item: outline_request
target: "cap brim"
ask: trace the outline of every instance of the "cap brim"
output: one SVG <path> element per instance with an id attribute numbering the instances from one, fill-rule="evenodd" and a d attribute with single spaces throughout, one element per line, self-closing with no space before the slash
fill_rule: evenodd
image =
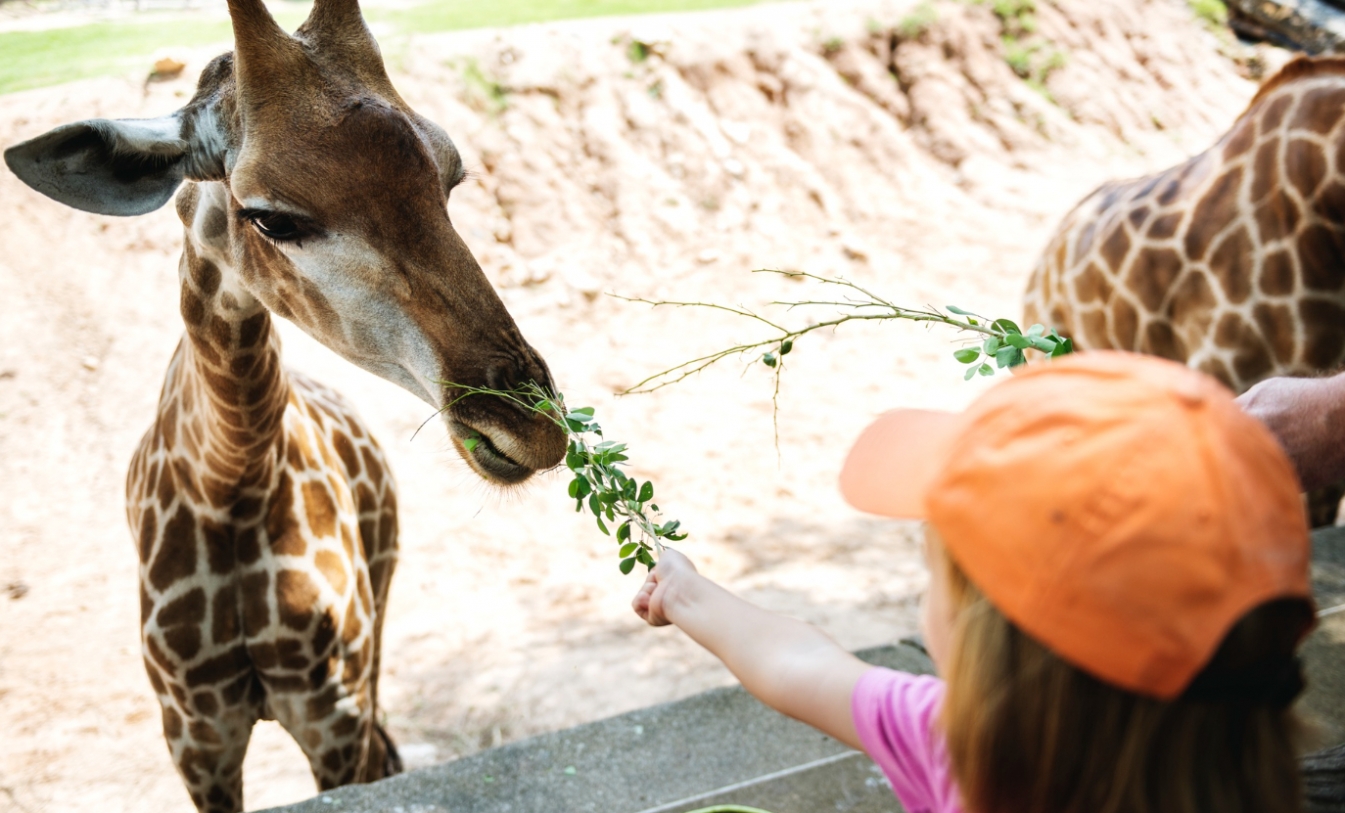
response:
<path id="1" fill-rule="evenodd" d="M 869 513 L 897 518 L 924 519 L 926 496 L 931 484 L 946 465 L 952 443 L 959 433 L 960 414 L 919 410 L 897 410 L 883 415 L 867 428 L 855 442 L 844 464 L 840 477 L 840 489 L 845 500 L 857 509 Z"/>

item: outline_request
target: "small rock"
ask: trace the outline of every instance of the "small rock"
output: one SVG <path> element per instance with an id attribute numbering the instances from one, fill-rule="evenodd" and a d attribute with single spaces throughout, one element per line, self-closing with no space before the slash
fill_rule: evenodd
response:
<path id="1" fill-rule="evenodd" d="M 185 62 L 172 57 L 162 57 L 155 62 L 147 80 L 153 82 L 169 81 L 178 78 L 183 72 L 186 66 Z"/>
<path id="2" fill-rule="evenodd" d="M 100 364 L 99 360 L 95 357 L 91 356 L 86 356 L 82 362 L 82 366 L 89 371 L 95 371 L 99 368 Z"/>
<path id="3" fill-rule="evenodd" d="M 12 600 L 18 600 L 24 597 L 28 593 L 30 589 L 28 585 L 20 580 L 14 580 L 5 585 L 5 591 Z"/>
<path id="4" fill-rule="evenodd" d="M 5 369 L 0 371 L 0 380 L 4 380 L 16 378 L 17 374 L 17 371 L 12 369 Z"/>
<path id="5" fill-rule="evenodd" d="M 701 251 L 696 258 L 698 263 L 705 265 L 711 264 L 716 262 L 722 257 L 716 249 L 708 248 Z"/>
<path id="6" fill-rule="evenodd" d="M 745 167 L 743 163 L 736 159 L 730 158 L 723 161 L 723 167 L 728 174 L 736 178 L 741 178 L 745 173 Z"/>

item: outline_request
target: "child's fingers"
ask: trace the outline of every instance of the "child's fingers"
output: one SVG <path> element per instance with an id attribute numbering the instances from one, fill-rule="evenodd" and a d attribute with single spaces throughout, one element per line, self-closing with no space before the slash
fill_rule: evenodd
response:
<path id="1" fill-rule="evenodd" d="M 636 614 L 652 626 L 663 626 L 669 623 L 654 600 L 654 596 L 658 586 L 658 579 L 652 572 L 632 601 L 632 607 Z"/>

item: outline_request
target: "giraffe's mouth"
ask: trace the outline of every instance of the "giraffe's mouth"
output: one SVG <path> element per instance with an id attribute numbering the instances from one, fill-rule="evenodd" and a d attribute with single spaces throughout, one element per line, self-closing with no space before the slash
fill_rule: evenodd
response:
<path id="1" fill-rule="evenodd" d="M 496 429 L 472 426 L 456 419 L 448 419 L 450 434 L 459 453 L 477 473 L 486 479 L 504 484 L 515 484 L 527 479 L 534 473 L 534 469 L 519 462 L 500 447 L 508 447 L 517 444 L 511 437 Z"/>

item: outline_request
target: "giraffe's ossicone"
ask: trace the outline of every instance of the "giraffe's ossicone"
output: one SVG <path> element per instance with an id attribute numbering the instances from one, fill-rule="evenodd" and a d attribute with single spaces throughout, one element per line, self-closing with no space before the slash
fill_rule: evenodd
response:
<path id="1" fill-rule="evenodd" d="M 1031 276 L 1025 299 L 1025 323 L 1043 322 L 1072 337 L 1080 349 L 1119 349 L 1149 353 L 1184 362 L 1210 374 L 1239 392 L 1272 375 L 1307 375 L 1337 368 L 1345 359 L 1345 58 L 1296 59 L 1266 82 L 1228 132 L 1206 151 L 1162 172 L 1133 180 L 1107 183 L 1087 197 L 1063 221 Z"/>
<path id="2" fill-rule="evenodd" d="M 545 363 L 523 337 L 448 218 L 448 197 L 465 172 L 450 137 L 411 109 L 393 88 L 355 0 L 317 0 L 310 17 L 293 35 L 281 31 L 260 0 L 229 0 L 236 49 L 208 64 L 188 105 L 158 120 L 83 120 L 6 149 L 5 162 L 27 185 L 61 203 L 99 214 L 136 215 L 156 210 L 173 197 L 186 231 L 179 273 L 185 335 L 169 363 L 156 417 L 133 457 L 127 482 L 128 514 L 138 554 L 144 660 L 173 759 L 198 809 L 231 813 L 243 808 L 241 767 L 252 727 L 258 719 L 278 719 L 305 751 L 319 788 L 375 779 L 399 769 L 395 751 L 376 719 L 381 627 L 398 546 L 396 496 L 387 461 L 367 428 L 338 394 L 284 368 L 272 314 L 283 316 L 348 360 L 403 387 L 441 411 L 459 454 L 485 479 L 507 485 L 560 462 L 565 436 L 549 419 L 493 397 L 455 401 L 452 383 L 503 390 L 530 382 L 552 387 Z"/>

